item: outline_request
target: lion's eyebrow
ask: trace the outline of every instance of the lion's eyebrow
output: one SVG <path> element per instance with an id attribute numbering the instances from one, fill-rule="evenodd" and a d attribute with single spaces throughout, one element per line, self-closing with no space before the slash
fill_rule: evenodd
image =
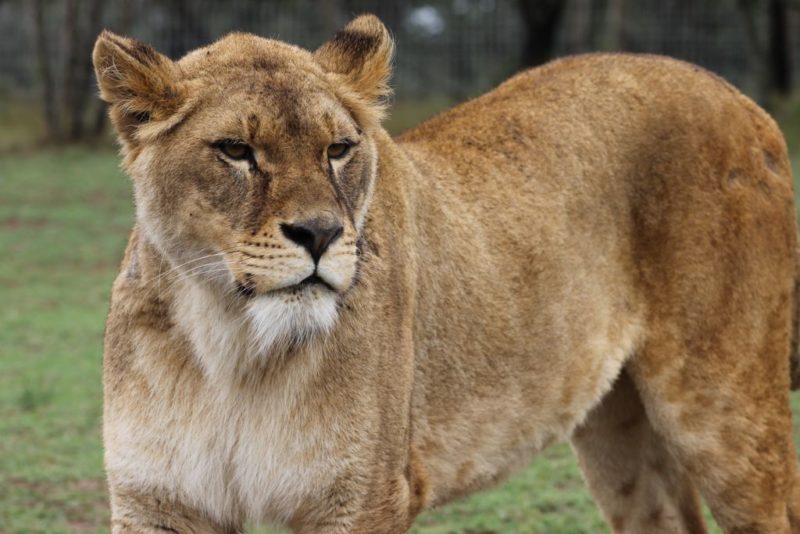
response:
<path id="1" fill-rule="evenodd" d="M 260 121 L 258 116 L 254 113 L 250 113 L 244 121 L 245 130 L 247 133 L 250 139 L 256 139 L 258 135 L 260 127 Z"/>
<path id="2" fill-rule="evenodd" d="M 336 122 L 333 116 L 333 114 L 326 110 L 323 114 L 322 119 L 328 131 L 328 133 L 331 137 L 335 137 L 337 133 Z"/>

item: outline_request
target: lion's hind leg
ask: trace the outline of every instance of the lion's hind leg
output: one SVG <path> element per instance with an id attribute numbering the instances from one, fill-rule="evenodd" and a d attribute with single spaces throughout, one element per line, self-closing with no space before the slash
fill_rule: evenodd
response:
<path id="1" fill-rule="evenodd" d="M 656 433 L 648 420 L 638 394 L 626 372 L 622 372 L 611 391 L 573 434 L 572 445 L 591 493 L 615 533 L 671 533 L 704 534 L 706 530 L 702 519 L 699 498 L 684 470 L 666 449 L 663 438 Z"/>
<path id="2" fill-rule="evenodd" d="M 737 332 L 730 329 L 713 337 L 722 341 L 705 351 L 691 351 L 692 356 L 681 356 L 675 342 L 654 339 L 629 364 L 629 370 L 654 428 L 665 437 L 669 450 L 687 470 L 724 532 L 729 533 L 776 534 L 800 531 L 797 515 L 800 505 L 788 394 L 788 346 L 780 329 L 759 332 L 753 328 L 742 328 Z"/>

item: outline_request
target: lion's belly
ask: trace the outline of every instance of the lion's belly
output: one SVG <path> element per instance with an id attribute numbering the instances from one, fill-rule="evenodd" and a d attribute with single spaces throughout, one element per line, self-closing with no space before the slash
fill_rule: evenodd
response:
<path id="1" fill-rule="evenodd" d="M 304 415 L 288 387 L 269 391 L 260 389 L 259 396 L 208 390 L 190 395 L 176 404 L 174 398 L 153 402 L 149 406 L 165 406 L 164 410 L 151 414 L 148 421 L 142 422 L 137 413 L 107 418 L 105 432 L 107 469 L 116 484 L 136 488 L 159 488 L 163 493 L 206 513 L 217 520 L 237 522 L 243 518 L 253 521 L 288 521 L 306 497 L 329 484 L 340 470 L 334 455 L 329 452 L 331 442 L 315 428 L 301 426 Z"/>
<path id="2" fill-rule="evenodd" d="M 619 266 L 578 257 L 533 260 L 539 270 L 525 270 L 517 260 L 493 265 L 489 255 L 470 267 L 473 273 L 500 273 L 501 285 L 496 276 L 473 276 L 467 289 L 455 282 L 451 287 L 436 279 L 437 288 L 419 299 L 417 378 L 414 440 L 427 466 L 431 485 L 429 505 L 439 503 L 461 494 L 489 485 L 530 460 L 533 454 L 551 443 L 567 438 L 608 390 L 639 342 L 643 331 L 642 310 Z M 437 320 L 437 313 L 445 304 L 450 311 L 445 320 Z"/>
<path id="3" fill-rule="evenodd" d="M 429 505 L 439 504 L 459 495 L 490 485 L 528 463 L 534 454 L 551 444 L 566 439 L 611 387 L 638 340 L 639 328 L 632 322 L 619 339 L 599 336 L 592 340 L 591 346 L 577 347 L 574 354 L 554 354 L 541 358 L 547 362 L 539 369 L 519 369 L 515 376 L 513 369 L 498 370 L 494 377 L 496 384 L 462 382 L 460 393 L 453 390 L 445 408 L 440 404 L 429 406 L 428 416 L 418 423 L 415 434 L 416 445 L 425 460 L 431 485 Z M 543 357 L 541 354 L 531 354 L 531 358 Z"/>

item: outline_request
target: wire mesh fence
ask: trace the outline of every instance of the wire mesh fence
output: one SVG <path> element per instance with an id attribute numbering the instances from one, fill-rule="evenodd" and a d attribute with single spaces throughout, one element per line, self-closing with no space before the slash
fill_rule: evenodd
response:
<path id="1" fill-rule="evenodd" d="M 42 57 L 49 59 L 53 87 L 61 91 L 71 83 L 93 84 L 92 76 L 75 76 L 75 71 L 91 73 L 89 64 L 92 41 L 102 27 L 146 41 L 174 59 L 231 31 L 247 31 L 314 49 L 354 15 L 373 11 L 388 25 L 397 42 L 396 72 L 393 83 L 398 99 L 440 97 L 456 100 L 484 91 L 526 65 L 524 44 L 532 31 L 520 13 L 524 0 L 381 0 L 232 0 L 225 2 L 206 0 L 0 0 L 0 88 L 33 93 L 42 92 Z M 549 56 L 600 50 L 619 50 L 665 54 L 695 62 L 717 72 L 756 97 L 763 97 L 765 51 L 771 38 L 768 17 L 769 5 L 777 0 L 537 0 L 541 3 L 561 4 Z M 800 68 L 800 13 L 794 8 L 786 10 L 789 58 L 795 72 Z M 42 24 L 37 28 L 37 9 Z"/>

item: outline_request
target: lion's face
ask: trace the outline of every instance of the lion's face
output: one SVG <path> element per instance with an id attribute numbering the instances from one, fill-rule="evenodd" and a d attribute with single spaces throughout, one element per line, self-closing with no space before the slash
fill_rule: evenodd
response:
<path id="1" fill-rule="evenodd" d="M 143 148 L 140 163 L 134 167 L 138 209 L 144 227 L 188 277 L 204 280 L 241 295 L 262 330 L 283 321 L 290 323 L 276 330 L 302 336 L 330 327 L 335 316 L 338 297 L 351 287 L 356 273 L 358 231 L 364 220 L 375 174 L 376 160 L 373 142 L 321 80 L 285 77 L 252 71 L 219 87 L 206 88 L 202 97 L 204 105 L 170 133 Z"/>
<path id="2" fill-rule="evenodd" d="M 112 115 L 127 153 L 127 167 L 134 181 L 138 222 L 142 230 L 172 263 L 178 277 L 195 284 L 207 284 L 243 302 L 264 350 L 279 341 L 297 341 L 329 329 L 335 322 L 339 298 L 353 286 L 358 268 L 359 238 L 375 182 L 377 156 L 372 134 L 378 126 L 379 105 L 376 92 L 387 76 L 391 44 L 382 26 L 344 30 L 314 55 L 287 45 L 247 35 L 234 34 L 175 63 L 137 42 L 109 35 L 104 49 L 100 40 L 94 57 L 104 97 L 112 103 Z M 378 60 L 384 70 L 382 76 L 367 81 L 377 87 L 363 87 L 365 70 Z"/>

